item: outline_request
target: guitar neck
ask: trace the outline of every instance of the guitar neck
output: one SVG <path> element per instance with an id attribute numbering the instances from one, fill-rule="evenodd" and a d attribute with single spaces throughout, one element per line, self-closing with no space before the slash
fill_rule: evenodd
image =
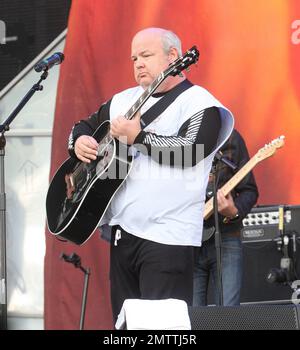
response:
<path id="1" fill-rule="evenodd" d="M 227 196 L 238 183 L 252 170 L 259 161 L 255 156 L 252 158 L 237 172 L 221 189 L 225 196 Z M 209 218 L 213 212 L 213 198 L 212 196 L 205 204 L 204 214 L 204 218 L 205 220 Z"/>
<path id="2" fill-rule="evenodd" d="M 133 105 L 127 112 L 124 116 L 126 119 L 131 120 L 134 116 L 141 108 L 150 97 L 156 90 L 162 82 L 166 79 L 167 75 L 163 73 L 161 73 L 151 84 L 143 93 Z"/>

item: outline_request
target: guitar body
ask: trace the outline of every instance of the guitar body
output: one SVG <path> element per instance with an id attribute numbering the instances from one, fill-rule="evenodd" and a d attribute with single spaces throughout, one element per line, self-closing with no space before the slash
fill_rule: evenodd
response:
<path id="1" fill-rule="evenodd" d="M 93 136 L 99 144 L 98 155 L 97 160 L 86 163 L 70 158 L 63 163 L 54 176 L 50 184 L 47 195 L 46 202 L 47 224 L 51 233 L 59 237 L 80 245 L 87 241 L 98 226 L 115 194 L 127 177 L 132 167 L 133 157 L 128 155 L 128 146 L 120 143 L 109 135 L 110 121 L 105 121 L 98 127 Z"/>

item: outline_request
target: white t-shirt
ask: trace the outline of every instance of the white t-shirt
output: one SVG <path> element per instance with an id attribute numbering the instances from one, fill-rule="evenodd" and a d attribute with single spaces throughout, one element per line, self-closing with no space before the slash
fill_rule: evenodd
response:
<path id="1" fill-rule="evenodd" d="M 222 146 L 229 136 L 233 128 L 233 118 L 230 112 L 206 90 L 199 86 L 194 85 L 180 94 L 174 102 L 159 116 L 143 130 L 166 136 L 176 136 L 181 126 L 193 115 L 204 109 L 215 106 L 219 108 L 222 121 L 222 125 L 216 149 L 207 157 L 194 166 L 182 169 L 159 164 L 149 156 L 138 152 L 128 176 L 113 198 L 102 222 L 111 225 L 119 225 L 128 232 L 136 236 L 159 243 L 173 245 L 201 246 L 204 203 L 209 174 L 215 152 Z M 144 92 L 140 86 L 123 91 L 113 97 L 110 108 L 110 116 L 111 120 L 120 115 L 124 115 L 140 96 Z M 151 96 L 141 110 L 142 114 L 159 100 Z"/>

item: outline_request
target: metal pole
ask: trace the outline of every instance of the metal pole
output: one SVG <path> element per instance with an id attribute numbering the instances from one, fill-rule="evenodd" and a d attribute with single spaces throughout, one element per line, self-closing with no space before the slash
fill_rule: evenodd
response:
<path id="1" fill-rule="evenodd" d="M 5 189 L 4 166 L 5 144 L 5 138 L 3 134 L 0 138 L 0 308 L 0 329 L 4 330 L 7 329 L 7 286 L 6 279 L 7 281 L 6 264 L 6 200 Z"/>
<path id="2" fill-rule="evenodd" d="M 4 161 L 6 140 L 4 135 L 6 131 L 10 130 L 10 125 L 17 115 L 20 112 L 36 91 L 41 91 L 43 88 L 43 86 L 39 84 L 48 77 L 48 73 L 46 69 L 42 74 L 38 82 L 31 87 L 31 88 L 11 113 L 7 119 L 0 126 L 0 329 L 7 329 L 7 287 L 6 250 L 6 205 L 5 182 L 5 178 Z"/>
<path id="3" fill-rule="evenodd" d="M 87 295 L 88 289 L 88 285 L 90 273 L 90 269 L 89 268 L 85 269 L 81 267 L 81 269 L 84 273 L 85 274 L 84 281 L 84 285 L 82 299 L 81 311 L 80 320 L 80 330 L 83 330 L 84 328 L 84 324 L 86 307 Z"/>

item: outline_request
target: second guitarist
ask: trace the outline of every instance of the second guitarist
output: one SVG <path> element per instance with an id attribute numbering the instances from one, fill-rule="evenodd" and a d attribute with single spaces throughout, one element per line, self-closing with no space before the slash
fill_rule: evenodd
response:
<path id="1" fill-rule="evenodd" d="M 242 278 L 242 247 L 240 235 L 240 230 L 242 226 L 242 220 L 251 210 L 258 198 L 258 191 L 254 176 L 250 171 L 228 196 L 225 197 L 221 191 L 218 192 L 219 223 L 222 240 L 222 269 L 223 291 L 223 300 L 224 306 L 240 305 L 240 293 Z M 207 296 L 209 280 L 212 279 L 214 287 L 214 300 L 217 305 L 219 299 L 217 293 L 217 267 L 214 234 L 210 238 L 202 243 L 202 247 L 198 249 L 194 271 L 194 287 L 193 306 L 203 306 L 207 305 Z M 238 168 L 234 171 L 224 164 L 221 167 L 218 188 L 220 188 L 245 164 L 249 161 L 249 154 L 244 140 L 237 130 L 234 129 L 230 137 L 221 150 L 226 158 L 232 161 Z M 211 233 L 214 228 L 214 217 L 213 215 L 204 221 L 204 227 Z M 212 180 L 208 183 L 207 193 L 209 197 L 212 193 Z"/>

